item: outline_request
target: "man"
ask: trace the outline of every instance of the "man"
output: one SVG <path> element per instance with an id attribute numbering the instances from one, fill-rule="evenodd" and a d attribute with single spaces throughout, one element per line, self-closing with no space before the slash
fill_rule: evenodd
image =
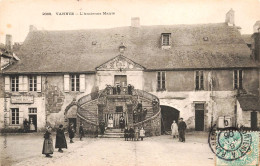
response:
<path id="1" fill-rule="evenodd" d="M 132 95 L 132 88 L 131 84 L 128 84 L 128 94 L 131 95 Z"/>
<path id="2" fill-rule="evenodd" d="M 67 144 L 65 136 L 64 131 L 63 125 L 61 124 L 56 132 L 56 139 L 55 148 L 59 148 L 58 151 L 59 152 L 63 153 L 61 152 L 63 152 L 62 148 L 66 148 L 67 150 Z"/>
<path id="3" fill-rule="evenodd" d="M 116 87 L 117 93 L 119 96 L 121 93 L 121 87 L 118 83 Z"/>
<path id="4" fill-rule="evenodd" d="M 178 127 L 179 137 L 179 142 L 183 142 L 184 144 L 185 140 L 185 131 L 187 127 L 186 123 L 183 121 L 183 118 L 178 119 L 180 120 Z"/>
<path id="5" fill-rule="evenodd" d="M 156 99 L 153 99 L 152 103 L 153 107 L 153 113 L 156 113 L 158 108 L 158 103 Z"/>

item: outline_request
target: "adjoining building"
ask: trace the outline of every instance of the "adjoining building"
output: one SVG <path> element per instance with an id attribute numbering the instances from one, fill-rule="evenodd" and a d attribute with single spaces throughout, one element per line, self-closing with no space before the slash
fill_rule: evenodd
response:
<path id="1" fill-rule="evenodd" d="M 72 30 L 68 31 L 48 31 L 32 28 L 19 50 L 18 56 L 20 60 L 4 69 L 2 75 L 4 81 L 0 98 L 5 110 L 6 123 L 9 128 L 22 128 L 24 118 L 32 119 L 38 131 L 44 128 L 46 124 L 56 127 L 60 124 L 74 123 L 78 127 L 81 122 L 87 131 L 96 131 L 101 120 L 107 122 L 109 117 L 113 117 L 114 127 L 118 128 L 118 120 L 120 116 L 125 116 L 127 126 L 144 126 L 147 130 L 149 135 L 160 135 L 162 131 L 169 130 L 173 120 L 177 121 L 180 117 L 184 118 L 189 130 L 206 131 L 215 123 L 219 128 L 223 127 L 243 125 L 252 128 L 260 127 L 259 108 L 259 68 L 256 60 L 259 56 L 260 43 L 253 48 L 259 53 L 254 54 L 245 42 L 239 31 L 239 27 L 234 25 L 234 11 L 230 10 L 226 16 L 226 21 L 221 23 L 190 25 L 170 25 L 140 26 L 140 18 L 132 18 L 131 26 L 106 29 Z M 1 112 L 0 128 L 3 128 L 4 119 L 3 112 Z M 146 112 L 138 108 L 142 101 L 142 109 L 146 108 Z M 259 35 L 257 31 L 255 39 L 259 42 Z M 130 93 L 128 85 L 134 87 Z M 253 105 L 247 103 L 253 98 Z M 142 117 L 138 120 L 138 115 L 142 113 Z M 115 89 L 118 84 L 121 89 Z"/>

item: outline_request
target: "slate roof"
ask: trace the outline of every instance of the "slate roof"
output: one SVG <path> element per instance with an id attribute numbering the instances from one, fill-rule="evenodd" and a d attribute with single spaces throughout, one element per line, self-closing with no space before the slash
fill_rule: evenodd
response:
<path id="1" fill-rule="evenodd" d="M 240 96 L 237 98 L 243 111 L 260 111 L 260 102 L 259 97 L 250 95 L 243 95 L 245 96 Z"/>
<path id="2" fill-rule="evenodd" d="M 14 65 L 9 67 L 4 71 L 8 73 L 45 72 L 94 72 L 95 68 L 120 54 L 118 47 L 123 42 L 126 47 L 126 51 L 122 55 L 143 66 L 148 70 L 164 70 L 210 68 L 229 68 L 256 67 L 256 65 L 250 58 L 250 51 L 236 27 L 231 27 L 224 23 L 216 23 L 214 24 L 186 25 L 167 25 L 130 27 L 122 27 L 107 29 L 72 30 L 68 31 L 42 31 L 36 30 L 29 33 L 20 50 L 18 55 L 21 60 Z M 171 50 L 161 50 L 161 33 L 171 33 Z M 204 37 L 208 37 L 208 41 L 203 40 Z"/>

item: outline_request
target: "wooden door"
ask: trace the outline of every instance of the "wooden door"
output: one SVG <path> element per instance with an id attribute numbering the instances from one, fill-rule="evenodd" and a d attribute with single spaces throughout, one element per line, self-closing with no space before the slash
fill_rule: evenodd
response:
<path id="1" fill-rule="evenodd" d="M 198 131 L 203 131 L 204 129 L 204 104 L 195 104 L 195 130 Z"/>
<path id="2" fill-rule="evenodd" d="M 115 75 L 114 78 L 114 84 L 117 85 L 115 84 L 120 84 L 121 87 L 127 86 L 127 76 L 125 75 Z"/>
<path id="3" fill-rule="evenodd" d="M 253 130 L 257 130 L 257 112 L 251 112 L 251 129 Z"/>

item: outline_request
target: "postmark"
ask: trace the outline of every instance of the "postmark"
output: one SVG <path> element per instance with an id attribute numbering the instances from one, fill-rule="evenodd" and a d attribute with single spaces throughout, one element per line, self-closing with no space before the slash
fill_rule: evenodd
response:
<path id="1" fill-rule="evenodd" d="M 217 129 L 215 124 L 211 129 L 209 135 L 208 140 L 209 146 L 216 157 L 216 165 L 220 166 L 223 165 L 258 165 L 259 163 L 259 132 L 249 131 L 243 130 L 243 128 L 237 128 L 231 127 L 218 130 Z"/>

